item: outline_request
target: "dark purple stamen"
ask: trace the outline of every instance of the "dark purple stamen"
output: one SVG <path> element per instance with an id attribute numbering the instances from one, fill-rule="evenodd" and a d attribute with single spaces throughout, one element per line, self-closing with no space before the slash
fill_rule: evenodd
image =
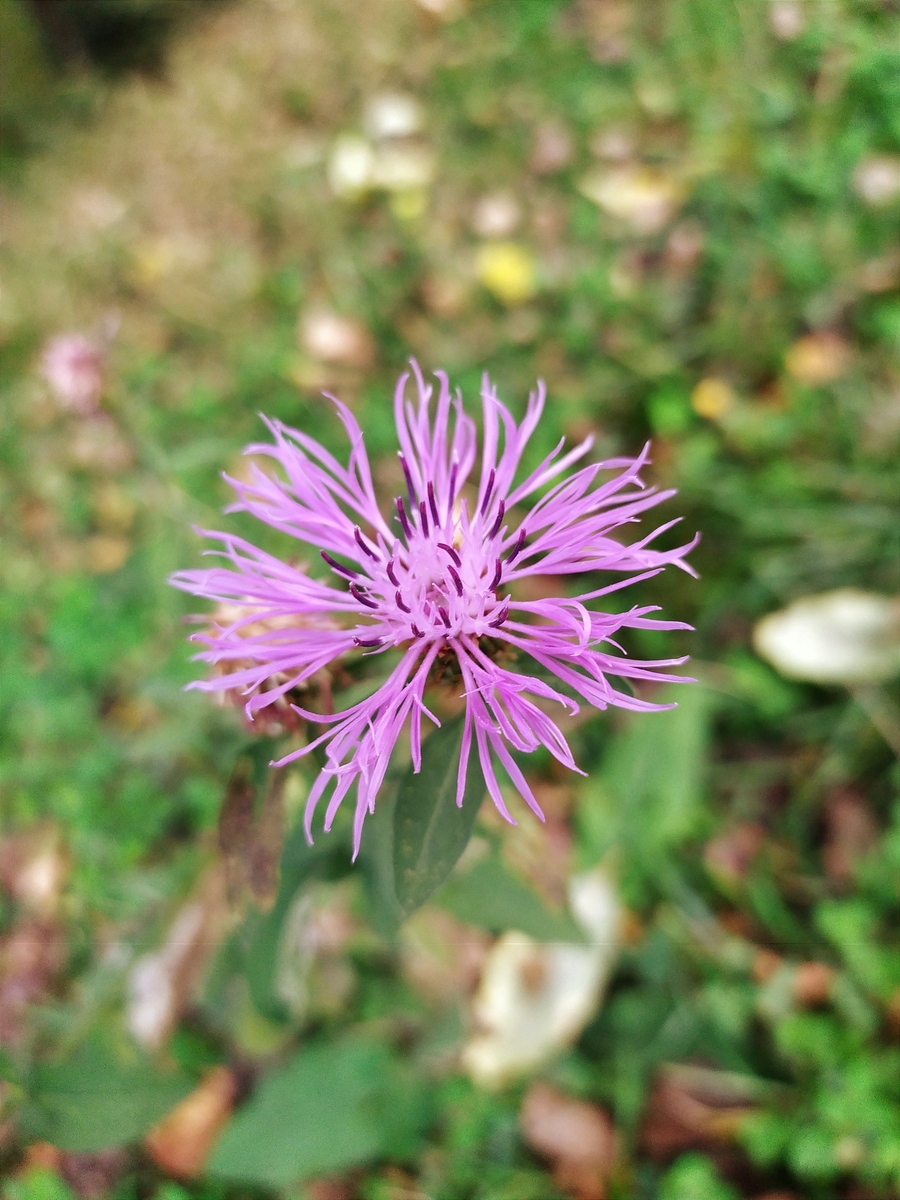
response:
<path id="1" fill-rule="evenodd" d="M 451 514 L 456 494 L 456 486 L 458 471 L 458 462 L 454 461 L 451 467 L 451 471 L 448 498 L 448 518 Z"/>
<path id="2" fill-rule="evenodd" d="M 402 453 L 397 453 L 403 469 L 407 485 L 410 508 L 412 509 L 416 503 L 416 492 L 414 487 L 410 470 L 407 461 Z"/>
<path id="3" fill-rule="evenodd" d="M 437 610 L 440 617 L 445 626 L 449 629 L 451 626 L 451 622 L 448 610 L 443 606 L 437 606 Z"/>
<path id="4" fill-rule="evenodd" d="M 499 615 L 489 622 L 489 626 L 496 628 L 503 624 L 509 614 L 509 604 L 505 604 Z"/>
<path id="5" fill-rule="evenodd" d="M 357 646 L 365 648 L 375 648 L 380 647 L 383 643 L 383 639 L 379 638 L 371 640 L 367 640 L 356 637 L 354 637 L 354 641 Z"/>
<path id="6" fill-rule="evenodd" d="M 411 631 L 414 637 L 419 638 L 424 636 L 423 632 L 413 623 L 411 625 Z"/>
<path id="7" fill-rule="evenodd" d="M 402 598 L 400 591 L 398 590 L 395 595 L 395 600 L 398 607 L 405 613 L 410 614 L 412 610 L 405 603 Z"/>
<path id="8" fill-rule="evenodd" d="M 518 555 L 523 548 L 526 537 L 526 531 L 523 527 L 520 531 L 516 542 L 512 548 L 507 554 L 505 560 L 507 564 L 511 563 Z"/>
<path id="9" fill-rule="evenodd" d="M 377 561 L 378 557 L 366 544 L 358 526 L 354 528 L 354 536 L 357 543 L 363 552 L 371 558 Z"/>
<path id="10" fill-rule="evenodd" d="M 455 568 L 452 565 L 448 567 L 448 572 L 453 582 L 457 592 L 457 595 L 461 597 L 463 594 L 463 587 L 461 579 Z"/>
<path id="11" fill-rule="evenodd" d="M 450 545 L 440 541 L 437 546 L 448 553 L 457 567 L 461 567 L 461 558 L 455 549 Z"/>
<path id="12" fill-rule="evenodd" d="M 396 575 L 393 561 L 392 559 L 388 561 L 386 568 L 386 572 L 390 580 L 395 586 L 399 586 L 399 580 Z"/>
<path id="13" fill-rule="evenodd" d="M 502 523 L 505 512 L 505 504 L 503 500 L 500 500 L 498 506 L 498 512 L 493 527 L 487 537 L 491 538 L 495 537 L 499 531 Z"/>
<path id="14" fill-rule="evenodd" d="M 320 552 L 321 556 L 332 569 L 345 576 L 351 579 L 357 578 L 359 573 L 343 565 L 336 560 L 324 550 Z"/>
<path id="15" fill-rule="evenodd" d="M 355 583 L 351 583 L 349 591 L 362 604 L 376 610 L 379 606 L 377 602 L 373 601 L 363 593 L 359 585 Z"/>
<path id="16" fill-rule="evenodd" d="M 501 580 L 502 572 L 502 564 L 500 559 L 496 559 L 496 563 L 495 572 L 488 590 L 493 591 L 498 587 Z"/>
<path id="17" fill-rule="evenodd" d="M 433 482 L 429 481 L 427 487 L 427 492 L 429 505 L 435 527 L 436 528 L 439 526 L 440 522 L 436 501 Z"/>
<path id="18" fill-rule="evenodd" d="M 481 516 L 484 517 L 488 508 L 492 494 L 495 480 L 495 470 L 492 468 L 489 475 L 487 486 L 481 506 L 480 511 Z"/>
<path id="19" fill-rule="evenodd" d="M 395 502 L 402 527 L 407 539 L 411 539 L 413 532 L 408 519 L 402 499 L 398 497 Z"/>
<path id="20" fill-rule="evenodd" d="M 424 501 L 419 504 L 420 529 L 424 537 L 429 535 L 429 529 L 426 504 Z"/>

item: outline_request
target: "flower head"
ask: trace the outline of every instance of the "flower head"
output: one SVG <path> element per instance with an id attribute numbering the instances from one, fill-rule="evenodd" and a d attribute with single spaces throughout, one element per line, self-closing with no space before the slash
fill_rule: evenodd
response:
<path id="1" fill-rule="evenodd" d="M 439 724 L 425 703 L 425 690 L 439 677 L 456 679 L 467 704 L 456 791 L 461 803 L 473 738 L 489 793 L 503 816 L 512 821 L 498 783 L 495 760 L 538 816 L 541 810 L 511 751 L 530 752 L 543 745 L 560 763 L 577 770 L 567 739 L 545 710 L 550 700 L 577 712 L 579 698 L 600 709 L 610 704 L 643 711 L 664 707 L 616 689 L 607 676 L 650 681 L 672 679 L 661 671 L 684 660 L 635 661 L 603 649 L 622 628 L 680 629 L 684 623 L 652 619 L 653 606 L 606 614 L 588 605 L 673 563 L 687 570 L 683 557 L 695 542 L 664 552 L 650 546 L 675 520 L 628 546 L 612 535 L 673 493 L 644 486 L 639 473 L 648 460 L 648 447 L 635 459 L 613 459 L 567 471 L 591 450 L 591 437 L 563 455 L 563 443 L 519 483 L 519 462 L 544 409 L 544 386 L 531 395 L 523 421 L 518 425 L 486 378 L 482 387 L 483 429 L 479 455 L 475 425 L 442 372 L 433 413 L 433 391 L 413 362 L 417 403 L 407 400 L 408 373 L 401 377 L 395 393 L 395 417 L 406 489 L 385 515 L 376 499 L 362 431 L 347 407 L 333 400 L 351 442 L 346 468 L 314 439 L 277 421 L 267 421 L 275 443 L 249 446 L 247 453 L 274 457 L 284 475 L 274 478 L 254 464 L 246 481 L 229 479 L 239 498 L 230 511 L 242 510 L 318 549 L 333 578 L 322 581 L 228 533 L 212 533 L 232 567 L 180 572 L 172 580 L 178 587 L 222 604 L 239 603 L 244 614 L 228 625 L 194 637 L 206 647 L 197 657 L 218 666 L 217 676 L 192 685 L 207 690 L 244 689 L 247 717 L 275 703 L 341 655 L 396 653 L 385 678 L 371 696 L 341 711 L 319 714 L 294 705 L 301 716 L 326 727 L 319 737 L 279 761 L 281 766 L 327 743 L 326 762 L 306 801 L 307 835 L 320 799 L 333 784 L 324 822 L 329 830 L 342 799 L 356 783 L 355 850 L 388 766 L 390 755 L 407 721 L 414 769 L 421 764 L 422 715 Z M 570 598 L 526 599 L 515 596 L 515 583 L 533 576 L 575 574 L 613 572 L 615 581 Z"/>

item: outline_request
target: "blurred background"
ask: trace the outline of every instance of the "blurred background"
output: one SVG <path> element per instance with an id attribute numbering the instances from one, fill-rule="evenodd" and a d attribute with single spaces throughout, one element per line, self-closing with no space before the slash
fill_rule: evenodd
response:
<path id="1" fill-rule="evenodd" d="M 89 1198 L 359 1200 L 868 1200 L 900 1189 L 900 857 L 896 455 L 900 438 L 900 11 L 891 0 L 0 0 L 2 153 L 3 829 L 0 860 L 0 1168 L 12 1200 Z M 475 397 L 485 368 L 516 413 L 540 376 L 551 397 L 532 455 L 596 430 L 599 455 L 632 454 L 654 439 L 653 481 L 680 489 L 660 514 L 701 531 L 697 582 L 672 571 L 637 592 L 698 632 L 632 639 L 631 650 L 652 657 L 689 652 L 697 679 L 671 714 L 590 716 L 570 731 L 583 780 L 536 756 L 528 767 L 549 821 L 507 828 L 486 808 L 456 875 L 399 929 L 383 916 L 368 860 L 352 869 L 343 831 L 307 847 L 295 828 L 313 768 L 288 773 L 283 803 L 235 813 L 243 763 L 260 755 L 237 710 L 181 689 L 194 675 L 185 641 L 192 602 L 165 583 L 170 572 L 200 562 L 192 523 L 216 528 L 243 445 L 262 436 L 259 411 L 303 428 L 343 456 L 343 435 L 320 391 L 330 388 L 355 409 L 388 496 L 398 473 L 389 397 L 410 354 Z M 278 550 L 252 522 L 230 516 L 227 526 Z"/>

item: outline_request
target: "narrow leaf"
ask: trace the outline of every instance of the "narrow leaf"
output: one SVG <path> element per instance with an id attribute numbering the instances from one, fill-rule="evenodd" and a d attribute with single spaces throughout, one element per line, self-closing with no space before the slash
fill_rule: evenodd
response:
<path id="1" fill-rule="evenodd" d="M 473 745 L 470 751 L 466 785 L 461 808 L 456 805 L 457 776 L 464 728 L 464 718 L 462 714 L 431 734 L 423 743 L 421 771 L 417 774 L 410 767 L 399 782 L 393 817 L 393 865 L 396 896 L 403 913 L 407 915 L 424 903 L 449 874 L 467 845 L 486 789 L 477 751 Z"/>

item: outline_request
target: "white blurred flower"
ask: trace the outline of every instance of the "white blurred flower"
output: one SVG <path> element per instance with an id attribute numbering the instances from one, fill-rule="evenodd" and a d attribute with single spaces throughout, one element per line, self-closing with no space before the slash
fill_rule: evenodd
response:
<path id="1" fill-rule="evenodd" d="M 450 20 L 462 13 L 464 6 L 463 0 L 415 0 L 419 7 L 434 16 L 442 20 Z"/>
<path id="2" fill-rule="evenodd" d="M 390 144 L 379 147 L 375 155 L 372 173 L 372 185 L 389 192 L 404 192 L 421 190 L 431 182 L 434 170 L 434 162 L 432 153 L 424 146 L 412 144 Z"/>
<path id="3" fill-rule="evenodd" d="M 408 137 L 420 132 L 424 124 L 424 116 L 421 106 L 415 97 L 404 93 L 380 93 L 370 99 L 365 110 L 364 125 L 367 135 L 374 140 Z"/>
<path id="4" fill-rule="evenodd" d="M 583 177 L 578 186 L 581 193 L 608 214 L 627 223 L 638 233 L 651 234 L 658 232 L 672 219 L 683 201 L 683 188 L 673 175 L 651 167 L 636 165 L 623 165 L 615 168 L 596 168 Z"/>
<path id="5" fill-rule="evenodd" d="M 858 196 L 871 207 L 879 207 L 888 205 L 900 197 L 900 156 L 882 155 L 873 155 L 862 160 L 856 167 L 853 177 L 853 186 Z"/>
<path id="6" fill-rule="evenodd" d="M 803 7 L 799 0 L 775 0 L 770 5 L 768 15 L 769 25 L 773 33 L 779 40 L 787 42 L 796 40 L 806 29 L 807 17 Z"/>
<path id="7" fill-rule="evenodd" d="M 507 192 L 496 192 L 483 197 L 476 202 L 472 215 L 472 228 L 479 236 L 487 238 L 504 238 L 513 234 L 521 221 L 521 208 L 513 195 Z"/>
<path id="8" fill-rule="evenodd" d="M 354 198 L 363 194 L 373 186 L 375 159 L 374 149 L 366 139 L 354 134 L 342 134 L 334 142 L 327 161 L 327 175 L 329 184 L 335 195 L 344 198 Z"/>
<path id="9" fill-rule="evenodd" d="M 490 951 L 472 1007 L 477 1029 L 462 1051 L 463 1067 L 477 1084 L 497 1088 L 517 1077 L 530 1072 L 575 1040 L 597 1009 L 618 950 L 621 910 L 615 891 L 606 873 L 597 869 L 571 880 L 569 890 L 571 910 L 589 940 L 586 944 L 540 943 L 521 933 L 511 931 L 501 936 Z"/>
<path id="10" fill-rule="evenodd" d="M 323 309 L 315 309 L 304 314 L 301 318 L 298 330 L 299 340 L 304 350 L 313 358 L 320 362 L 363 368 L 370 366 L 374 357 L 374 344 L 369 330 L 358 320 Z"/>
<path id="11" fill-rule="evenodd" d="M 753 640 L 756 651 L 783 675 L 810 682 L 851 686 L 884 682 L 900 672 L 900 603 L 897 599 L 848 588 L 799 599 L 787 608 L 763 618 L 754 629 Z"/>
<path id="12" fill-rule="evenodd" d="M 415 142 L 387 141 L 375 147 L 364 138 L 350 134 L 342 134 L 334 142 L 327 163 L 328 180 L 334 194 L 342 199 L 355 200 L 376 189 L 392 192 L 405 192 L 422 190 L 432 181 L 434 170 L 434 156 L 428 148 Z"/>

